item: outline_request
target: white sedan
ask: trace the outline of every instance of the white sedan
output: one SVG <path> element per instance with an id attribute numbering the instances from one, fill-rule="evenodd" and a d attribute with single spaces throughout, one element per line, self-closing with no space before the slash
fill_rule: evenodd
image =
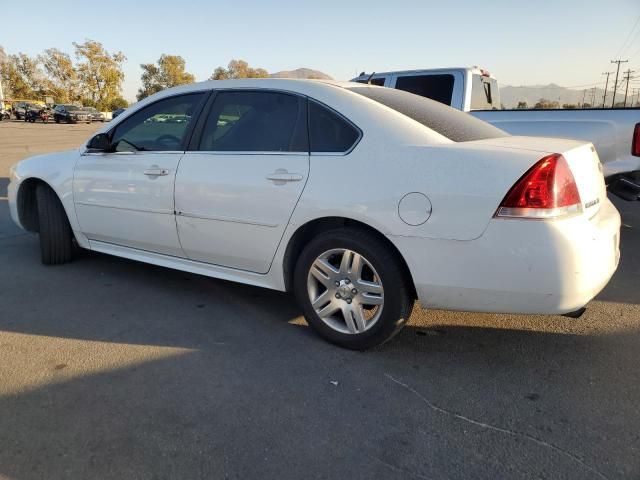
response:
<path id="1" fill-rule="evenodd" d="M 323 338 L 347 348 L 364 349 L 389 340 L 409 318 L 416 297 L 423 307 L 486 312 L 561 314 L 579 311 L 606 285 L 618 265 L 620 216 L 607 197 L 598 156 L 591 144 L 559 139 L 515 137 L 466 114 L 414 94 L 362 84 L 278 79 L 252 79 L 198 83 L 166 90 L 148 98 L 123 113 L 77 150 L 31 157 L 12 168 L 8 199 L 13 220 L 26 230 L 39 233 L 42 260 L 46 265 L 70 262 L 74 246 L 213 277 L 295 293 L 308 322 Z"/>

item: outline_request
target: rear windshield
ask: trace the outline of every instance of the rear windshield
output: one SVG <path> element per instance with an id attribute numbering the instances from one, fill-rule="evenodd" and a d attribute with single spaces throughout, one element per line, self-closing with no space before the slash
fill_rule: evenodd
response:
<path id="1" fill-rule="evenodd" d="M 376 101 L 405 115 L 455 142 L 462 142 L 510 136 L 506 132 L 466 113 L 457 110 L 436 101 L 403 91 L 387 88 L 374 87 L 361 85 L 346 88 L 351 91 Z"/>

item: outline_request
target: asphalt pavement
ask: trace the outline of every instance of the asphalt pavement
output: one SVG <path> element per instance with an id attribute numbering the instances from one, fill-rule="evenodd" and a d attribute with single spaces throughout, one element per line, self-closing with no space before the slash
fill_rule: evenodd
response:
<path id="1" fill-rule="evenodd" d="M 621 267 L 607 287 L 579 320 L 556 316 L 488 315 L 415 309 L 409 325 L 390 343 L 365 353 L 342 350 L 319 339 L 305 323 L 291 296 L 85 251 L 70 264 L 50 267 L 40 265 L 37 236 L 19 231 L 9 219 L 6 195 L 9 165 L 31 154 L 74 147 L 96 130 L 96 125 L 32 125 L 19 122 L 0 122 L 0 478 L 7 479 L 297 479 L 301 478 L 364 479 L 500 479 L 504 478 L 639 479 L 640 470 L 640 205 L 615 201 L 623 216 Z"/>

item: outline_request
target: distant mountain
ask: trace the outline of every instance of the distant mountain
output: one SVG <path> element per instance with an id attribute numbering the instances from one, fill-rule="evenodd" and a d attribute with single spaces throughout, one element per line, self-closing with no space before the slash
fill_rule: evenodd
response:
<path id="1" fill-rule="evenodd" d="M 593 89 L 587 89 L 577 90 L 564 87 L 552 83 L 547 85 L 517 86 L 501 86 L 500 91 L 501 103 L 507 108 L 517 108 L 518 102 L 525 101 L 530 109 L 541 99 L 545 99 L 551 102 L 557 101 L 561 106 L 564 104 L 583 104 L 583 98 L 585 103 L 591 104 L 594 94 Z M 595 93 L 595 106 L 601 106 L 603 101 L 604 89 L 600 88 L 596 88 Z M 621 102 L 624 98 L 624 90 L 616 92 L 616 102 Z M 607 93 L 607 97 L 606 102 L 609 107 L 612 99 L 612 89 L 610 88 Z M 629 95 L 628 101 L 631 100 Z"/>
<path id="2" fill-rule="evenodd" d="M 332 77 L 320 71 L 306 68 L 299 68 L 294 70 L 288 71 L 282 71 L 273 73 L 268 76 L 275 78 L 284 78 L 303 79 L 307 79 L 312 78 L 316 79 L 333 80 Z"/>

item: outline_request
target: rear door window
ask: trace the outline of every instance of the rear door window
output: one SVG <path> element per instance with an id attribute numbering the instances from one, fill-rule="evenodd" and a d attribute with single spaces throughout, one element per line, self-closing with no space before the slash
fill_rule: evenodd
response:
<path id="1" fill-rule="evenodd" d="M 204 126 L 199 151 L 270 152 L 308 152 L 306 100 L 302 97 L 288 93 L 267 91 L 223 91 L 217 94 Z"/>
<path id="2" fill-rule="evenodd" d="M 312 100 L 309 100 L 309 125 L 310 147 L 311 152 L 322 153 L 347 153 L 355 146 L 361 135 L 361 131 L 338 113 Z"/>
<path id="3" fill-rule="evenodd" d="M 438 74 L 436 75 L 423 75 L 401 76 L 397 78 L 395 87 L 396 89 L 405 91 L 431 99 L 447 105 L 451 105 L 454 85 L 454 76 L 450 74 Z"/>

